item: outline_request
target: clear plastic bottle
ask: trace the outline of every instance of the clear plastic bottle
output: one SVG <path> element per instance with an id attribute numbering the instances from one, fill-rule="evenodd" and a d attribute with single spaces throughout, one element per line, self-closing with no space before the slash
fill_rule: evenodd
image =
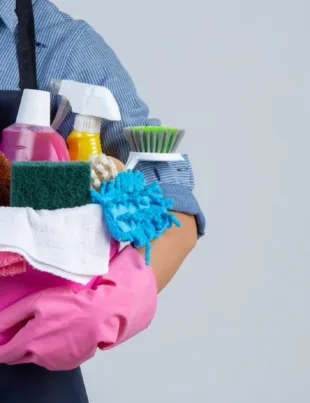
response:
<path id="1" fill-rule="evenodd" d="M 15 124 L 3 130 L 0 149 L 10 161 L 70 161 L 68 150 L 66 143 L 60 134 L 50 127 L 50 93 L 45 91 L 33 90 L 24 90 L 16 122 Z"/>

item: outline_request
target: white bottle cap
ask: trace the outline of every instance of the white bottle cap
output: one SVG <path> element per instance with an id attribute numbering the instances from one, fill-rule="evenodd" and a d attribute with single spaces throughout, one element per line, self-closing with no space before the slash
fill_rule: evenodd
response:
<path id="1" fill-rule="evenodd" d="M 23 93 L 17 117 L 16 123 L 23 124 L 39 126 L 50 127 L 50 93 L 46 91 L 35 90 L 25 89 Z"/>
<path id="2" fill-rule="evenodd" d="M 75 118 L 74 126 L 74 130 L 81 132 L 89 133 L 94 134 L 100 134 L 101 128 L 101 118 L 96 117 L 92 116 L 86 116 L 78 114 Z"/>

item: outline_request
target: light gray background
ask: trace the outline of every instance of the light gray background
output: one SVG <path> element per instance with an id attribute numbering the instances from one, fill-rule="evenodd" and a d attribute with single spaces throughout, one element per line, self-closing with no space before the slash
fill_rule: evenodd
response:
<path id="1" fill-rule="evenodd" d="M 182 148 L 191 155 L 197 178 L 197 196 L 208 217 L 208 236 L 202 240 L 173 281 L 161 295 L 156 320 L 148 331 L 115 350 L 100 354 L 83 368 L 91 403 L 279 403 L 310 403 L 309 263 L 310 205 L 309 179 L 310 127 L 309 111 L 310 35 L 310 1 L 292 0 L 158 0 L 154 1 L 58 0 L 57 5 L 74 16 L 85 19 L 98 30 L 115 50 L 133 77 L 140 93 L 150 106 L 152 114 L 161 117 L 165 123 L 186 128 L 188 133 Z"/>

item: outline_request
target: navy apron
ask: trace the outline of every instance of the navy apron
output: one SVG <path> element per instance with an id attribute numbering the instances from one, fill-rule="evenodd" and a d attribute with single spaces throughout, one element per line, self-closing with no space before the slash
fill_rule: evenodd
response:
<path id="1" fill-rule="evenodd" d="M 29 364 L 10 366 L 4 364 L 0 364 L 0 403 L 88 403 L 88 400 L 80 368 L 69 371 L 49 371 L 33 364 Z M 36 62 L 35 49 L 36 45 L 35 38 L 34 21 L 32 5 L 32 0 L 16 0 L 16 12 L 18 19 L 18 32 L 17 51 L 20 82 L 18 91 L 0 91 L 0 132 L 15 122 L 19 107 L 23 89 L 37 89 Z"/>

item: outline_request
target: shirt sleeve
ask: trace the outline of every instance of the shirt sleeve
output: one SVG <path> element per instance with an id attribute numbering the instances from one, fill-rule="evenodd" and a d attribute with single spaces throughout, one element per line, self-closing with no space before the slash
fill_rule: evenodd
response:
<path id="1" fill-rule="evenodd" d="M 101 136 L 102 149 L 105 154 L 115 157 L 126 163 L 130 151 L 128 143 L 123 133 L 124 127 L 135 126 L 160 126 L 160 120 L 153 118 L 149 118 L 149 110 L 147 106 L 139 96 L 131 77 L 113 51 L 100 35 L 86 24 L 84 29 L 73 45 L 68 57 L 62 76 L 63 79 L 73 80 L 108 87 L 113 94 L 119 106 L 122 120 L 118 122 L 103 120 Z M 186 155 L 183 163 L 155 163 L 145 162 L 141 163 L 136 167 L 145 175 L 147 182 L 158 180 L 166 197 L 175 199 L 174 210 L 188 214 L 195 215 L 199 236 L 204 235 L 205 225 L 205 218 L 193 194 L 194 184 L 194 177 L 188 157 Z M 58 131 L 66 138 L 72 129 L 74 116 L 70 113 Z"/>

